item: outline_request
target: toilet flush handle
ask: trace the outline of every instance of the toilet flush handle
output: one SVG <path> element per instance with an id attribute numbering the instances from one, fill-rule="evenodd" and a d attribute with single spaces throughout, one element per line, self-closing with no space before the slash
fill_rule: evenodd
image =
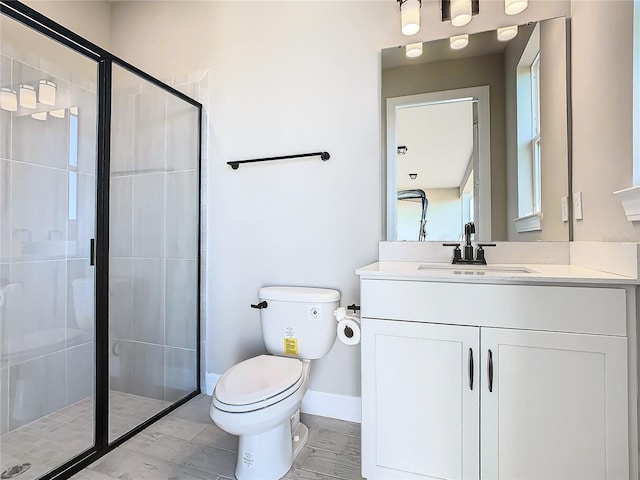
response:
<path id="1" fill-rule="evenodd" d="M 263 309 L 268 307 L 268 303 L 265 301 L 263 301 L 257 304 L 250 304 L 251 308 L 259 309 Z"/>

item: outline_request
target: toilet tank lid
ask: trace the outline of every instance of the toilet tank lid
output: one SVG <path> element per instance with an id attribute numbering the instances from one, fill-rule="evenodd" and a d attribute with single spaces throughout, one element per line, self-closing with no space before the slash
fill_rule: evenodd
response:
<path id="1" fill-rule="evenodd" d="M 268 287 L 262 287 L 259 292 L 259 298 L 265 300 L 281 301 L 300 302 L 323 303 L 335 302 L 340 300 L 340 295 L 339 291 L 332 289 L 309 287 L 279 286 L 270 286 Z"/>

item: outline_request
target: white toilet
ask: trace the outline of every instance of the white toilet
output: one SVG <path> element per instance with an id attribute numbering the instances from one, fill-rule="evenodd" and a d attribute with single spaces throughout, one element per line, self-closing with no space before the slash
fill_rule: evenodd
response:
<path id="1" fill-rule="evenodd" d="M 325 357 L 336 341 L 336 325 L 333 313 L 339 306 L 340 294 L 337 290 L 319 288 L 274 286 L 261 288 L 259 292 L 260 303 L 254 307 L 259 308 L 264 341 L 270 355 L 261 355 L 236 364 L 224 373 L 216 384 L 210 408 L 210 417 L 224 431 L 239 436 L 238 456 L 235 472 L 237 480 L 277 480 L 285 475 L 307 439 L 308 429 L 299 419 L 301 401 L 308 388 L 310 360 Z"/>

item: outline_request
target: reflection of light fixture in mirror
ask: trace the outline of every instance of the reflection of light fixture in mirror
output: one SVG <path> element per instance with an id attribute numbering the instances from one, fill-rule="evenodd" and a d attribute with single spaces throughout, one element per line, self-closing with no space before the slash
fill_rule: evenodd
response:
<path id="1" fill-rule="evenodd" d="M 518 25 L 510 26 L 499 28 L 497 30 L 497 39 L 502 42 L 508 41 L 512 39 L 517 35 L 518 31 Z"/>
<path id="2" fill-rule="evenodd" d="M 17 104 L 18 106 L 17 96 L 15 91 L 9 88 L 4 88 L 4 87 L 0 89 L 0 108 L 4 110 L 13 112 L 17 111 Z"/>
<path id="3" fill-rule="evenodd" d="M 451 0 L 450 5 L 450 10 L 451 24 L 454 26 L 463 26 L 467 24 L 471 21 L 472 15 L 472 7 L 471 0 Z"/>
<path id="4" fill-rule="evenodd" d="M 400 8 L 401 16 L 402 33 L 405 35 L 415 35 L 420 29 L 420 18 L 421 0 L 398 0 Z"/>
<path id="5" fill-rule="evenodd" d="M 520 13 L 526 9 L 528 5 L 528 0 L 505 0 L 504 5 L 505 13 L 508 15 L 514 15 Z"/>
<path id="6" fill-rule="evenodd" d="M 408 149 L 408 147 L 404 145 L 397 147 L 397 151 L 398 155 L 404 155 L 407 153 Z"/>
<path id="7" fill-rule="evenodd" d="M 415 180 L 417 177 L 417 173 L 409 173 L 409 175 L 410 179 Z"/>
<path id="8" fill-rule="evenodd" d="M 468 45 L 469 41 L 469 35 L 467 34 L 461 34 L 463 35 L 459 35 L 450 37 L 450 47 L 455 50 L 463 49 L 464 48 Z"/>
<path id="9" fill-rule="evenodd" d="M 42 121 L 46 120 L 47 118 L 47 112 L 39 112 L 31 115 L 31 117 L 37 120 Z"/>
<path id="10" fill-rule="evenodd" d="M 422 42 L 416 42 L 418 43 L 414 43 L 408 44 L 406 46 L 406 57 L 411 58 L 415 58 L 421 56 L 423 51 L 422 44 Z"/>
<path id="11" fill-rule="evenodd" d="M 70 107 L 69 110 L 70 114 L 78 116 L 78 107 L 76 106 L 72 107 Z"/>
<path id="12" fill-rule="evenodd" d="M 48 105 L 55 105 L 56 95 L 56 83 L 46 80 L 40 80 L 39 84 L 38 97 L 38 101 L 43 104 Z"/>
<path id="13" fill-rule="evenodd" d="M 65 109 L 60 109 L 56 110 L 53 110 L 48 113 L 53 117 L 62 119 L 65 118 Z"/>
<path id="14" fill-rule="evenodd" d="M 26 84 L 22 84 L 19 91 L 20 95 L 19 101 L 21 106 L 26 108 L 35 109 L 37 101 L 36 98 L 36 92 L 34 87 L 30 85 Z"/>

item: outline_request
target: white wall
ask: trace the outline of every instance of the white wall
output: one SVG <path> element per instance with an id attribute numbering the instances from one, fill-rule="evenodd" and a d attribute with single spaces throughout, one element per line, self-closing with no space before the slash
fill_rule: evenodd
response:
<path id="1" fill-rule="evenodd" d="M 640 241 L 640 222 L 631 223 L 627 221 L 620 201 L 612 196 L 614 191 L 632 186 L 632 64 L 633 2 L 628 0 L 622 1 L 574 1 L 572 3 L 572 72 L 573 130 L 573 192 L 583 192 L 584 220 L 574 221 L 574 240 L 585 241 Z"/>
<path id="2" fill-rule="evenodd" d="M 23 3 L 92 42 L 108 50 L 111 46 L 111 3 L 102 0 L 86 1 L 58 0 L 22 0 Z"/>

